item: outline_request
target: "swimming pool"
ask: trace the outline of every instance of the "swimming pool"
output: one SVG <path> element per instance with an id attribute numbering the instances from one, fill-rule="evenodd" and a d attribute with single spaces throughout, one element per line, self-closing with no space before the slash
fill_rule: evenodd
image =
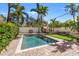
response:
<path id="1" fill-rule="evenodd" d="M 21 50 L 34 47 L 44 45 L 51 43 L 59 42 L 58 41 L 44 36 L 40 35 L 36 34 L 38 35 L 24 35 L 23 38 L 21 46 Z"/>

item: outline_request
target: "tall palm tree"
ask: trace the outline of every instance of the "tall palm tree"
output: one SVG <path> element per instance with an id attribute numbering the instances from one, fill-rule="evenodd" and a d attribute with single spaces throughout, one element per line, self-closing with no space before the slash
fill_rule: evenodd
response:
<path id="1" fill-rule="evenodd" d="M 39 7 L 40 7 L 39 3 L 36 3 L 36 8 L 31 9 L 31 11 L 33 11 L 37 13 L 38 14 L 37 19 L 37 23 L 39 19 Z"/>
<path id="2" fill-rule="evenodd" d="M 28 14 L 22 10 L 25 10 L 24 6 L 21 6 L 18 2 L 16 5 L 15 3 L 13 7 L 14 9 L 12 11 L 11 15 L 15 17 L 16 17 L 17 23 L 20 24 L 18 23 L 23 23 L 26 15 L 27 19 L 26 22 L 28 19 Z"/>
<path id="3" fill-rule="evenodd" d="M 38 32 L 40 32 L 41 26 L 43 25 L 41 25 L 43 18 L 42 20 L 43 16 L 47 15 L 46 14 L 48 9 L 46 6 L 39 5 L 39 3 L 36 4 L 37 7 L 30 10 L 36 12 L 38 14 L 37 19 L 37 23 L 39 23 L 40 27 L 38 30 Z M 41 20 L 41 21 L 40 22 L 40 20 Z"/>
<path id="4" fill-rule="evenodd" d="M 68 11 L 73 17 L 74 22 L 75 21 L 75 17 L 76 9 L 76 5 L 74 3 L 70 3 L 70 4 L 65 6 L 65 11 Z"/>
<path id="5" fill-rule="evenodd" d="M 39 8 L 40 20 L 42 21 L 44 16 L 46 16 L 48 9 L 48 7 L 44 6 L 40 6 Z"/>
<path id="6" fill-rule="evenodd" d="M 43 16 L 46 16 L 48 9 L 48 7 L 40 5 L 39 4 L 38 2 L 36 5 L 37 7 L 30 10 L 36 12 L 37 12 L 38 16 L 37 17 L 37 21 L 38 23 L 40 19 L 42 21 L 43 20 Z"/>

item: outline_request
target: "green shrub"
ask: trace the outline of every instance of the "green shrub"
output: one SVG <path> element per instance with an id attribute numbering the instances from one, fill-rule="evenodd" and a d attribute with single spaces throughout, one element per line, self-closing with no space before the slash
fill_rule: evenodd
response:
<path id="1" fill-rule="evenodd" d="M 7 23 L 0 23 L 0 52 L 4 49 L 6 49 L 6 47 L 10 42 L 10 41 L 14 39 L 12 38 L 15 38 L 18 33 L 18 29 L 19 29 L 17 25 L 13 23 L 9 22 Z"/>

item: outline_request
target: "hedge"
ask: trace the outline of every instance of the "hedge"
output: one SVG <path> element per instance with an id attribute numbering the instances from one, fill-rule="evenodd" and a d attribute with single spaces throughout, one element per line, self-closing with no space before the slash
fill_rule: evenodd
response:
<path id="1" fill-rule="evenodd" d="M 8 46 L 10 42 L 11 41 L 15 38 L 18 33 L 18 29 L 19 29 L 17 25 L 13 23 L 9 22 L 7 23 L 0 23 L 0 53 L 4 48 L 5 50 L 7 45 Z"/>

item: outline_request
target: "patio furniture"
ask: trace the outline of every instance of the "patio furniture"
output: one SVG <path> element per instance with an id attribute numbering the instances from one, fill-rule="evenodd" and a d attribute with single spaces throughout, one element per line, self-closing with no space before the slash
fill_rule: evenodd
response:
<path id="1" fill-rule="evenodd" d="M 56 49 L 50 52 L 55 52 L 60 51 L 61 53 L 65 51 L 67 51 L 65 50 L 71 48 L 72 50 L 72 46 L 70 42 L 66 42 L 64 41 L 60 43 L 56 43 L 52 46 L 56 46 Z"/>
<path id="2" fill-rule="evenodd" d="M 30 31 L 29 29 L 29 33 L 33 33 L 33 32 L 32 28 Z"/>

